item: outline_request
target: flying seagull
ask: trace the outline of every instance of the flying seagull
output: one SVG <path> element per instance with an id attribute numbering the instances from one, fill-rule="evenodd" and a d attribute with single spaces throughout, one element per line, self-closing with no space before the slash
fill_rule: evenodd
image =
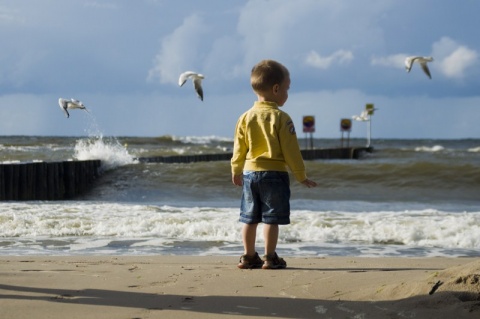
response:
<path id="1" fill-rule="evenodd" d="M 353 119 L 357 121 L 370 121 L 369 114 L 368 110 L 364 110 L 360 115 L 356 115 L 352 116 L 352 120 Z"/>
<path id="2" fill-rule="evenodd" d="M 407 72 L 410 72 L 414 62 L 418 62 L 427 76 L 431 79 L 431 75 L 429 69 L 427 65 L 427 62 L 431 62 L 433 61 L 433 57 L 432 57 L 411 56 L 405 59 L 405 67 Z"/>
<path id="3" fill-rule="evenodd" d="M 203 101 L 203 91 L 201 83 L 204 78 L 205 77 L 201 74 L 190 71 L 189 71 L 182 73 L 179 78 L 179 86 L 183 86 L 186 81 L 190 78 L 193 82 L 194 88 L 199 98 Z"/>
<path id="4" fill-rule="evenodd" d="M 81 101 L 76 100 L 72 98 L 73 99 L 67 100 L 68 99 L 59 98 L 58 103 L 59 101 L 60 108 L 63 109 L 64 112 L 66 117 L 69 118 L 69 114 L 68 109 L 72 110 L 73 109 L 82 109 L 88 112 L 88 111 Z"/>

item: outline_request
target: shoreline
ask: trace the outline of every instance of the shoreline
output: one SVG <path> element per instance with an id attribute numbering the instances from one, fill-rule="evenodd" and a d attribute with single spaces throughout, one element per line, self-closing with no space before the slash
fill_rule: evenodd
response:
<path id="1" fill-rule="evenodd" d="M 419 258 L 397 257 L 285 257 L 289 267 L 283 270 L 241 270 L 237 268 L 238 257 L 222 256 L 0 256 L 0 318 L 28 318 L 143 318 L 376 318 L 480 318 L 480 259 L 463 257 L 423 257 Z"/>

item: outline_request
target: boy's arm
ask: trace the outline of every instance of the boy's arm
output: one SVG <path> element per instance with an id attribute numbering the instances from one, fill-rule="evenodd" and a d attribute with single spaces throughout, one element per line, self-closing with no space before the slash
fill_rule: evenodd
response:
<path id="1" fill-rule="evenodd" d="M 232 181 L 234 185 L 241 186 L 243 183 L 242 179 L 243 169 L 245 163 L 246 157 L 247 151 L 248 153 L 248 148 L 246 144 L 244 132 L 242 125 L 243 121 L 241 120 L 245 117 L 241 116 L 237 123 L 234 137 L 234 141 L 233 154 L 231 159 L 231 163 Z"/>
<path id="2" fill-rule="evenodd" d="M 237 186 L 243 186 L 243 175 L 241 174 L 239 175 L 232 175 L 232 183 Z"/>
<path id="3" fill-rule="evenodd" d="M 306 172 L 305 167 L 298 142 L 293 122 L 289 116 L 285 113 L 285 117 L 282 117 L 282 121 L 279 132 L 279 137 L 283 155 L 286 163 L 290 169 L 295 178 L 298 182 L 302 183 L 307 180 Z"/>
<path id="4" fill-rule="evenodd" d="M 302 183 L 302 184 L 309 188 L 316 187 L 317 185 L 317 183 L 307 178 L 308 179 L 306 179 L 300 183 Z"/>

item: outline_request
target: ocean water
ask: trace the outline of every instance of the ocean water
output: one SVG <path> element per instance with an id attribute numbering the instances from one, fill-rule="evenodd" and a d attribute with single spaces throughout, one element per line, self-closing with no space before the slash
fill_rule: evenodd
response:
<path id="1" fill-rule="evenodd" d="M 135 159 L 141 157 L 232 152 L 232 139 L 214 136 L 106 137 L 96 135 L 82 137 L 0 136 L 0 163 L 101 159 L 103 174 L 88 193 L 69 201 L 54 201 L 0 202 L 0 255 L 240 255 L 243 251 L 238 220 L 241 189 L 231 184 L 229 161 L 180 164 L 142 163 Z M 372 139 L 374 151 L 358 160 L 322 160 L 306 161 L 308 176 L 319 184 L 318 188 L 308 189 L 292 180 L 291 225 L 281 226 L 278 251 L 283 256 L 396 256 L 404 257 L 439 256 L 480 256 L 480 139 L 448 140 L 390 140 Z M 340 147 L 340 140 L 318 138 L 313 141 L 316 148 Z M 365 146 L 365 139 L 352 139 L 349 146 Z M 263 252 L 263 239 L 260 225 L 257 251 Z"/>

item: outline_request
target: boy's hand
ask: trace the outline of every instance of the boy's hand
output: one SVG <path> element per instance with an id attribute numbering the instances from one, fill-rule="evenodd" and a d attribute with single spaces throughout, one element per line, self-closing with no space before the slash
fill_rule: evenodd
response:
<path id="1" fill-rule="evenodd" d="M 308 179 L 306 179 L 300 183 L 302 183 L 302 184 L 309 188 L 316 187 L 317 185 L 317 183 L 307 178 Z"/>
<path id="2" fill-rule="evenodd" d="M 239 186 L 243 186 L 243 175 L 241 174 L 239 175 L 232 175 L 232 181 L 234 185 Z"/>

